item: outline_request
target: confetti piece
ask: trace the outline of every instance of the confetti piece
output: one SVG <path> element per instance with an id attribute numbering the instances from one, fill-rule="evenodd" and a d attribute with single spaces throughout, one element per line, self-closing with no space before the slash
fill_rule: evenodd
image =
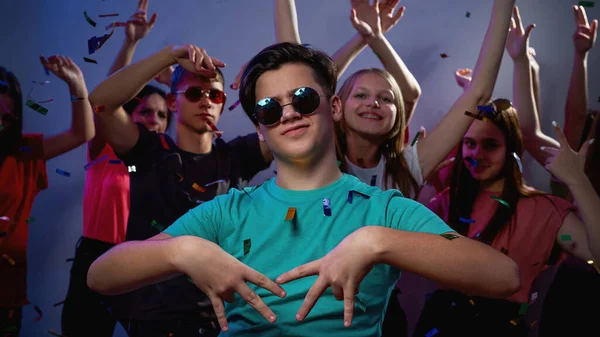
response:
<path id="1" fill-rule="evenodd" d="M 54 304 L 53 303 L 53 307 L 57 307 L 64 304 L 65 302 L 65 300 L 62 301 Z"/>
<path id="2" fill-rule="evenodd" d="M 518 165 L 520 172 L 523 173 L 523 168 L 521 160 L 519 156 L 514 152 L 512 153 Z"/>
<path id="3" fill-rule="evenodd" d="M 230 111 L 231 111 L 236 108 L 236 107 L 240 105 L 241 102 L 238 100 L 227 109 Z"/>
<path id="4" fill-rule="evenodd" d="M 161 232 L 165 229 L 165 227 L 155 220 L 152 220 L 151 225 L 156 229 Z"/>
<path id="5" fill-rule="evenodd" d="M 339 168 L 341 165 L 341 161 L 338 160 L 337 163 Z"/>
<path id="6" fill-rule="evenodd" d="M 3 258 L 7 261 L 12 265 L 14 266 L 16 264 L 15 259 L 14 261 L 11 257 L 6 254 L 2 254 L 2 258 Z"/>
<path id="7" fill-rule="evenodd" d="M 445 233 L 443 234 L 439 234 L 443 237 L 449 240 L 452 240 L 458 238 L 459 236 L 449 233 Z"/>
<path id="8" fill-rule="evenodd" d="M 84 61 L 90 63 L 98 64 L 99 63 L 95 60 L 85 57 L 83 57 Z"/>
<path id="9" fill-rule="evenodd" d="M 220 180 L 214 181 L 204 185 L 204 187 L 208 187 L 216 184 L 225 182 L 225 180 L 221 179 Z"/>
<path id="10" fill-rule="evenodd" d="M 479 235 L 480 237 L 480 232 L 476 233 L 476 235 L 474 237 L 474 239 L 478 239 Z"/>
<path id="11" fill-rule="evenodd" d="M 62 175 L 66 177 L 70 177 L 71 174 L 68 172 L 57 168 L 56 167 L 55 172 L 58 174 Z"/>
<path id="12" fill-rule="evenodd" d="M 571 235 L 567 234 L 564 234 L 560 236 L 561 241 L 572 241 L 572 239 Z"/>
<path id="13" fill-rule="evenodd" d="M 236 187 L 244 192 L 248 197 L 252 198 L 248 192 L 247 192 L 245 188 L 242 188 L 240 184 L 238 183 L 236 186 Z"/>
<path id="14" fill-rule="evenodd" d="M 530 329 L 534 327 L 536 325 L 537 321 L 538 320 L 536 320 L 532 322 L 529 327 Z"/>
<path id="15" fill-rule="evenodd" d="M 413 139 L 412 143 L 411 141 L 411 146 L 415 146 L 415 144 L 416 144 L 421 133 L 421 131 L 418 131 L 414 138 Z"/>
<path id="16" fill-rule="evenodd" d="M 599 273 L 600 273 L 600 268 L 599 266 L 595 264 L 593 260 L 588 260 L 587 263 L 594 267 L 595 270 Z"/>
<path id="17" fill-rule="evenodd" d="M 301 45 L 307 48 L 312 48 L 312 45 L 308 44 L 303 44 Z"/>
<path id="18" fill-rule="evenodd" d="M 217 136 L 219 139 L 222 136 L 223 132 L 218 129 L 211 121 L 207 120 L 206 121 L 207 123 L 212 130 Z"/>
<path id="19" fill-rule="evenodd" d="M 96 22 L 95 22 L 88 16 L 87 11 L 84 11 L 84 16 L 87 22 L 94 27 L 96 27 Z"/>
<path id="20" fill-rule="evenodd" d="M 129 173 L 134 172 L 136 172 L 136 167 L 134 166 L 128 166 L 128 171 Z"/>
<path id="21" fill-rule="evenodd" d="M 8 86 L 7 82 L 0 80 L 0 85 L 8 87 Z"/>
<path id="22" fill-rule="evenodd" d="M 169 150 L 169 146 L 164 134 L 161 133 L 160 135 L 161 143 L 164 149 Z"/>
<path id="23" fill-rule="evenodd" d="M 517 326 L 519 324 L 519 320 L 515 319 L 511 319 L 513 320 L 510 320 L 510 322 L 513 326 Z"/>
<path id="24" fill-rule="evenodd" d="M 32 152 L 32 151 L 31 147 L 25 146 L 21 146 L 20 148 L 20 152 L 28 152 L 28 153 Z"/>
<path id="25" fill-rule="evenodd" d="M 74 258 L 69 258 L 64 261 L 68 263 L 69 262 L 73 262 L 74 260 Z"/>
<path id="26" fill-rule="evenodd" d="M 47 68 L 43 67 L 44 71 L 46 75 L 46 76 L 50 76 L 50 72 Z"/>
<path id="27" fill-rule="evenodd" d="M 485 112 L 494 113 L 495 111 L 494 107 L 492 106 L 488 106 L 484 105 L 482 106 L 477 106 L 478 111 Z"/>
<path id="28" fill-rule="evenodd" d="M 474 306 L 475 304 L 475 302 L 471 299 L 469 299 L 469 303 Z"/>
<path id="29" fill-rule="evenodd" d="M 331 210 L 330 203 L 330 199 L 326 198 L 323 198 L 322 205 L 323 203 L 324 215 L 326 216 L 330 216 L 332 215 Z"/>
<path id="30" fill-rule="evenodd" d="M 466 13 L 466 17 L 469 18 L 470 18 L 471 14 L 471 13 L 467 11 Z"/>
<path id="31" fill-rule="evenodd" d="M 38 322 L 42 319 L 43 315 L 43 314 L 40 308 L 36 305 L 34 305 L 33 309 L 35 310 L 38 315 L 39 316 L 34 319 L 34 322 Z"/>
<path id="32" fill-rule="evenodd" d="M 449 56 L 445 53 L 441 53 L 440 55 L 442 59 L 443 58 L 444 59 L 448 57 Z"/>
<path id="33" fill-rule="evenodd" d="M 32 83 L 40 85 L 44 85 L 52 83 L 48 80 L 45 80 L 40 82 L 34 81 L 32 81 Z"/>
<path id="34" fill-rule="evenodd" d="M 0 220 L 6 221 L 12 223 L 14 222 L 10 219 L 10 218 L 6 216 L 2 216 L 1 218 L 0 216 Z"/>
<path id="35" fill-rule="evenodd" d="M 428 332 L 427 332 L 425 336 L 427 337 L 431 337 L 437 335 L 439 332 L 437 328 L 435 328 L 433 329 Z"/>
<path id="36" fill-rule="evenodd" d="M 593 8 L 595 4 L 594 1 L 581 1 L 577 4 L 580 6 L 584 7 Z"/>
<path id="37" fill-rule="evenodd" d="M 49 100 L 39 101 L 34 101 L 39 104 L 49 103 L 54 101 L 54 99 L 47 99 Z"/>
<path id="38" fill-rule="evenodd" d="M 366 306 L 362 300 L 361 301 L 360 297 L 356 296 L 355 299 L 355 306 L 359 309 L 364 312 L 366 312 L 367 307 Z"/>
<path id="39" fill-rule="evenodd" d="M 116 27 L 126 27 L 127 25 L 127 23 L 123 22 L 115 22 L 111 23 L 105 27 L 105 30 L 114 29 Z"/>
<path id="40" fill-rule="evenodd" d="M 115 14 L 103 14 L 99 15 L 100 18 L 109 17 L 115 17 L 120 15 L 117 13 L 113 13 Z"/>
<path id="41" fill-rule="evenodd" d="M 294 219 L 295 217 L 296 212 L 296 208 L 290 207 L 289 209 L 288 207 L 287 213 L 285 219 L 285 221 L 290 221 Z"/>
<path id="42" fill-rule="evenodd" d="M 492 195 L 491 198 L 499 202 L 505 206 L 509 208 L 510 208 L 510 207 L 509 203 L 505 201 L 494 195 Z"/>
<path id="43" fill-rule="evenodd" d="M 179 182 L 182 182 L 183 180 L 183 178 L 180 174 L 176 173 L 175 173 L 177 178 Z"/>
<path id="44" fill-rule="evenodd" d="M 519 314 L 519 315 L 524 316 L 527 311 L 528 307 L 528 303 L 522 303 L 520 307 Z"/>
<path id="45" fill-rule="evenodd" d="M 109 164 L 120 164 L 123 162 L 120 160 L 109 160 Z"/>
<path id="46" fill-rule="evenodd" d="M 245 239 L 243 243 L 244 255 L 247 255 L 249 253 L 251 246 L 251 239 Z"/>
<path id="47" fill-rule="evenodd" d="M 206 190 L 201 186 L 194 182 L 192 186 L 192 188 L 193 188 L 198 191 L 201 192 L 205 192 Z"/>
<path id="48" fill-rule="evenodd" d="M 350 190 L 348 194 L 348 203 L 352 204 L 353 200 L 353 195 L 356 194 L 360 195 L 361 196 L 366 199 L 368 199 L 371 197 L 364 194 L 354 190 Z"/>
<path id="49" fill-rule="evenodd" d="M 42 115 L 46 115 L 48 113 L 48 109 L 45 108 L 39 105 L 32 100 L 30 99 L 29 98 L 26 102 L 26 106 L 27 106 L 36 111 L 42 114 Z"/>
<path id="50" fill-rule="evenodd" d="M 370 185 L 371 186 L 376 186 L 377 175 L 373 175 L 371 178 Z"/>
<path id="51" fill-rule="evenodd" d="M 98 158 L 90 162 L 84 166 L 84 170 L 86 170 L 87 171 L 90 167 L 108 159 L 109 158 L 108 155 L 104 155 L 104 156 Z"/>
<path id="52" fill-rule="evenodd" d="M 54 336 L 59 337 L 66 337 L 66 336 L 57 332 L 53 330 L 49 330 L 48 333 Z"/>
<path id="53" fill-rule="evenodd" d="M 94 112 L 97 113 L 101 113 L 105 112 L 105 106 L 96 106 L 98 107 L 93 107 Z"/>
<path id="54" fill-rule="evenodd" d="M 461 217 L 459 217 L 459 219 L 461 222 L 471 224 L 475 222 L 475 220 Z"/>
<path id="55" fill-rule="evenodd" d="M 529 304 L 533 304 L 537 299 L 538 297 L 538 293 L 536 292 L 534 293 L 532 293 L 531 296 Z"/>
<path id="56" fill-rule="evenodd" d="M 28 224 L 33 224 L 31 223 L 35 222 L 36 218 L 32 216 L 30 217 L 26 220 L 27 225 Z"/>
<path id="57" fill-rule="evenodd" d="M 477 166 L 478 165 L 478 161 L 471 157 L 467 156 L 466 158 L 465 156 L 465 160 L 470 163 L 469 164 L 473 166 Z"/>
<path id="58" fill-rule="evenodd" d="M 483 120 L 483 117 L 472 113 L 468 111 L 464 111 L 466 112 L 464 114 L 472 118 L 479 120 Z"/>

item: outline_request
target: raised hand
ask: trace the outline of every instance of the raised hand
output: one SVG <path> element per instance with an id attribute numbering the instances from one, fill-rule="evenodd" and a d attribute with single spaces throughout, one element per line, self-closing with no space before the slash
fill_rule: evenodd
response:
<path id="1" fill-rule="evenodd" d="M 322 258 L 295 268 L 283 274 L 276 279 L 277 283 L 282 284 L 304 277 L 318 275 L 317 279 L 307 294 L 303 303 L 296 316 L 297 321 L 303 320 L 309 313 L 327 288 L 331 287 L 336 300 L 344 301 L 344 326 L 350 327 L 353 316 L 355 296 L 358 292 L 359 285 L 375 264 L 374 254 L 372 252 L 372 243 L 367 242 L 369 236 L 367 232 L 370 227 L 363 227 L 348 236 L 330 252 Z"/>
<path id="2" fill-rule="evenodd" d="M 382 25 L 380 15 L 379 0 L 375 0 L 373 5 L 370 4 L 370 0 L 351 0 L 352 9 L 350 18 L 352 23 L 355 28 L 365 39 L 375 37 L 383 34 Z"/>
<path id="3" fill-rule="evenodd" d="M 461 88 L 466 89 L 470 84 L 471 83 L 473 70 L 468 68 L 460 68 L 462 69 L 458 69 L 455 73 L 455 78 L 457 83 Z"/>
<path id="4" fill-rule="evenodd" d="M 155 24 L 157 17 L 157 13 L 154 13 L 149 21 L 147 21 L 147 17 L 146 15 L 148 7 L 149 0 L 139 0 L 137 9 L 135 13 L 128 19 L 125 32 L 126 38 L 130 42 L 137 42 L 146 36 Z"/>
<path id="5" fill-rule="evenodd" d="M 511 20 L 510 30 L 507 39 L 506 45 L 506 49 L 508 53 L 513 60 L 521 59 L 528 56 L 529 44 L 529 38 L 534 27 L 535 29 L 535 24 L 531 24 L 524 30 L 518 8 L 517 6 L 514 6 L 513 11 L 513 16 Z"/>
<path id="6" fill-rule="evenodd" d="M 558 179 L 568 185 L 571 183 L 575 182 L 576 178 L 584 174 L 585 164 L 589 148 L 594 141 L 594 139 L 585 142 L 581 147 L 579 152 L 575 152 L 570 146 L 566 138 L 559 125 L 555 122 L 553 122 L 553 127 L 556 134 L 556 137 L 560 145 L 559 149 L 554 148 L 542 147 L 542 150 L 550 154 L 546 160 L 544 167 Z"/>
<path id="7" fill-rule="evenodd" d="M 73 62 L 71 58 L 59 55 L 51 56 L 46 60 L 45 56 L 40 56 L 40 60 L 43 66 L 68 84 L 72 91 L 77 91 L 76 94 L 85 89 L 85 82 L 83 74 L 78 66 Z"/>
<path id="8" fill-rule="evenodd" d="M 384 34 L 386 33 L 398 23 L 404 14 L 405 8 L 404 6 L 401 6 L 395 14 L 396 8 L 400 2 L 400 0 L 382 0 L 379 5 L 379 12 L 381 23 L 382 30 Z"/>
<path id="9" fill-rule="evenodd" d="M 225 64 L 219 60 L 208 55 L 205 49 L 192 45 L 180 45 L 172 47 L 171 55 L 176 62 L 186 70 L 191 72 L 196 73 L 208 78 L 215 78 L 218 72 L 215 71 L 216 67 L 225 67 Z"/>
<path id="10" fill-rule="evenodd" d="M 598 27 L 598 20 L 593 20 L 591 24 L 589 22 L 584 7 L 580 6 L 573 6 L 577 28 L 575 33 L 573 37 L 574 41 L 575 49 L 578 54 L 586 54 L 594 45 L 596 40 Z"/>
<path id="11" fill-rule="evenodd" d="M 279 297 L 285 297 L 285 290 L 262 274 L 247 266 L 223 250 L 218 245 L 203 240 L 201 248 L 184 249 L 190 255 L 182 261 L 182 272 L 189 276 L 196 286 L 208 296 L 212 304 L 220 326 L 223 331 L 228 331 L 228 325 L 224 308 L 224 301 L 233 302 L 234 298 L 234 293 L 238 293 L 244 300 L 271 323 L 275 322 L 276 316 L 262 300 L 247 284 L 248 282 L 265 289 Z"/>

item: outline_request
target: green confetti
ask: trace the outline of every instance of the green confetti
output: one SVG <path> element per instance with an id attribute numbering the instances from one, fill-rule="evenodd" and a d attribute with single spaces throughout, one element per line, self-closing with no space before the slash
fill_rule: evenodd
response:
<path id="1" fill-rule="evenodd" d="M 337 163 L 339 168 L 341 165 L 341 161 L 338 160 Z"/>
<path id="2" fill-rule="evenodd" d="M 411 144 L 411 146 L 414 146 L 416 144 L 421 133 L 421 131 L 419 131 L 415 136 Z"/>
<path id="3" fill-rule="evenodd" d="M 509 208 L 510 208 L 510 207 L 509 203 L 505 201 L 494 195 L 492 195 L 491 198 L 499 202 L 505 206 Z"/>
<path id="4" fill-rule="evenodd" d="M 158 230 L 158 231 L 162 232 L 165 228 L 164 226 L 159 223 L 155 220 L 152 220 L 152 226 Z"/>
<path id="5" fill-rule="evenodd" d="M 96 23 L 89 17 L 86 11 L 84 11 L 84 16 L 87 22 L 91 24 L 94 27 L 96 27 Z"/>
<path id="6" fill-rule="evenodd" d="M 583 7 L 587 7 L 590 8 L 594 7 L 595 4 L 594 1 L 580 1 L 578 5 Z"/>
<path id="7" fill-rule="evenodd" d="M 519 315 L 523 316 L 526 313 L 528 308 L 528 304 L 526 303 L 522 303 L 520 307 L 519 314 Z"/>
<path id="8" fill-rule="evenodd" d="M 249 253 L 251 246 L 251 239 L 245 239 L 243 243 L 244 255 L 247 255 Z"/>
<path id="9" fill-rule="evenodd" d="M 36 219 L 34 219 L 36 218 L 32 216 L 26 220 L 26 223 L 29 224 L 33 223 Z"/>
<path id="10" fill-rule="evenodd" d="M 46 115 L 48 112 L 49 111 L 45 108 L 34 102 L 33 100 L 29 99 L 28 99 L 25 105 L 36 111 L 44 115 Z"/>
<path id="11" fill-rule="evenodd" d="M 459 236 L 453 234 L 447 233 L 443 233 L 445 234 L 441 234 L 441 236 L 449 240 L 452 240 L 458 238 Z"/>
<path id="12" fill-rule="evenodd" d="M 364 312 L 366 312 L 366 306 L 362 300 L 361 300 L 359 296 L 356 296 L 355 299 L 355 306 L 359 309 Z"/>
<path id="13" fill-rule="evenodd" d="M 572 239 L 571 235 L 567 234 L 564 234 L 560 236 L 561 241 L 572 241 Z"/>

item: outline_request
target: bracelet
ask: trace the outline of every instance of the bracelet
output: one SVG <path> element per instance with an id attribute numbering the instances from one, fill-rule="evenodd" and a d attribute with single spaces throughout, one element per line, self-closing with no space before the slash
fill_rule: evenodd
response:
<path id="1" fill-rule="evenodd" d="M 84 99 L 82 98 L 81 98 L 75 95 L 76 94 L 71 94 L 70 98 L 71 100 L 71 102 L 76 102 L 81 101 Z"/>

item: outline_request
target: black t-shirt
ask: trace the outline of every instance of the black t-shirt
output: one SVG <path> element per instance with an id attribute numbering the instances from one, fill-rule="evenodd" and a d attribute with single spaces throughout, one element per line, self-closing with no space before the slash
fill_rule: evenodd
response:
<path id="1" fill-rule="evenodd" d="M 208 154 L 193 154 L 179 149 L 168 135 L 149 131 L 142 125 L 138 123 L 139 139 L 133 149 L 126 154 L 118 155 L 130 170 L 130 212 L 126 240 L 145 240 L 158 234 L 173 223 L 190 209 L 221 194 L 226 194 L 229 188 L 245 187 L 255 174 L 268 167 L 261 153 L 257 133 L 238 137 L 227 143 L 220 139 L 216 140 Z M 115 306 L 115 311 L 118 315 L 137 319 L 160 320 L 194 317 L 200 317 L 198 312 L 212 312 L 212 306 L 205 295 L 183 275 L 156 285 L 146 287 L 122 296 Z"/>

